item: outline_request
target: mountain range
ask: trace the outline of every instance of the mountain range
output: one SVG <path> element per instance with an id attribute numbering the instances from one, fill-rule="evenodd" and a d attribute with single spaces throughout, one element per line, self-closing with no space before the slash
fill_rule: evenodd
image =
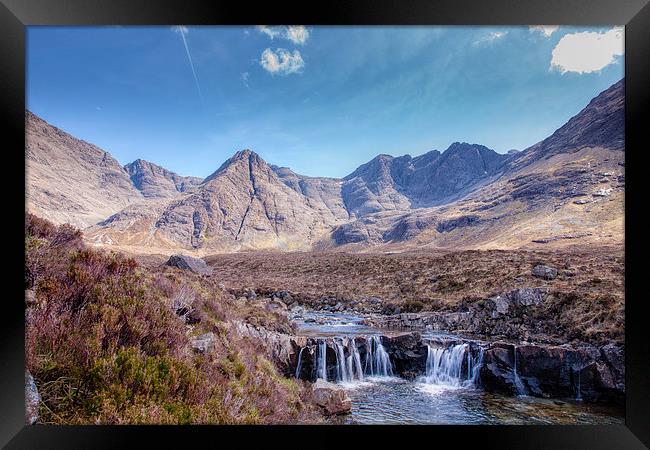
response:
<path id="1" fill-rule="evenodd" d="M 238 151 L 205 179 L 181 176 L 158 165 L 139 159 L 122 167 L 109 153 L 46 123 L 31 112 L 26 112 L 26 187 L 28 211 L 57 223 L 67 222 L 83 229 L 86 240 L 95 245 L 141 252 L 168 253 L 180 250 L 198 255 L 251 250 L 308 250 L 399 251 L 418 248 L 512 248 L 582 244 L 619 244 L 623 242 L 624 157 L 624 79 L 595 97 L 584 109 L 544 140 L 524 150 L 500 154 L 482 145 L 456 142 L 443 151 L 433 150 L 416 157 L 379 155 L 342 179 L 303 176 L 287 168 L 269 164 L 251 150 Z"/>

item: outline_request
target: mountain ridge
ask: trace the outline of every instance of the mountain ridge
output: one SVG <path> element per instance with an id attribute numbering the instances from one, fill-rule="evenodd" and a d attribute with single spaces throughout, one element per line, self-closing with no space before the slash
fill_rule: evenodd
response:
<path id="1" fill-rule="evenodd" d="M 106 152 L 66 134 L 34 116 L 26 141 L 28 169 L 48 180 L 39 158 L 56 165 L 58 151 L 69 159 L 77 150 L 79 159 L 91 165 L 91 190 L 106 208 L 75 224 L 84 228 L 88 240 L 98 245 L 165 251 L 179 248 L 199 253 L 269 249 L 285 251 L 343 247 L 360 250 L 427 241 L 425 245 L 514 245 L 502 231 L 523 220 L 543 223 L 551 208 L 562 210 L 588 204 L 621 198 L 625 180 L 621 164 L 624 157 L 623 125 L 624 85 L 623 79 L 592 99 L 587 106 L 550 136 L 525 150 L 500 154 L 482 145 L 455 141 L 444 151 L 432 150 L 415 157 L 380 154 L 342 178 L 312 177 L 297 174 L 289 168 L 270 165 L 249 148 L 237 152 L 206 178 L 184 177 L 155 164 L 139 159 L 122 167 Z M 50 178 L 50 185 L 28 176 L 36 195 L 28 196 L 28 209 L 67 222 L 75 213 L 61 214 L 63 202 L 58 206 L 43 200 L 44 192 L 56 192 L 63 180 Z M 104 205 L 101 190 L 105 179 L 115 179 L 114 189 Z M 593 219 L 574 226 L 578 235 L 592 235 Z M 87 180 L 75 173 L 68 185 Z M 40 155 L 36 150 L 48 145 L 55 149 Z M 593 185 L 608 192 L 600 197 Z M 83 207 L 88 216 L 92 203 Z M 578 198 L 570 208 L 566 203 Z M 623 156 L 615 156 L 618 149 Z"/>

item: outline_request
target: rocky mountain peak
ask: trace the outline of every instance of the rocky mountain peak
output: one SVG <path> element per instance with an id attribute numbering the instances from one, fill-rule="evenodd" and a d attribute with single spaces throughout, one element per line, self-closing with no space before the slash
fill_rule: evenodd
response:
<path id="1" fill-rule="evenodd" d="M 181 176 L 158 165 L 142 159 L 138 159 L 124 166 L 124 170 L 128 173 L 133 185 L 141 192 L 144 197 L 164 198 L 171 197 L 197 186 L 203 181 L 197 177 L 187 177 Z"/>

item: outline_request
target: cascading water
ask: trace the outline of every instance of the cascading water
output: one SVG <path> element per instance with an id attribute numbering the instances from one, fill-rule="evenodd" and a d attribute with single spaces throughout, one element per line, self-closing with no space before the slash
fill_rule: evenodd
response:
<path id="1" fill-rule="evenodd" d="M 319 342 L 317 368 L 317 379 L 322 379 L 327 381 L 326 353 L 327 347 L 326 342 L 323 340 Z"/>
<path id="2" fill-rule="evenodd" d="M 296 378 L 300 378 L 300 374 L 302 370 L 302 354 L 306 347 L 302 347 L 300 351 L 298 357 L 298 358 L 295 375 Z"/>
<path id="3" fill-rule="evenodd" d="M 366 352 L 365 371 L 366 375 L 375 376 L 393 376 L 392 365 L 388 354 L 381 342 L 380 336 L 370 336 L 367 341 L 366 346 Z"/>
<path id="4" fill-rule="evenodd" d="M 577 382 L 575 382 L 576 393 L 575 400 L 581 401 L 582 399 L 581 391 L 580 374 L 580 369 L 576 370 L 574 370 L 574 380 L 576 377 L 576 373 L 577 375 Z"/>
<path id="5" fill-rule="evenodd" d="M 455 345 L 445 348 L 438 348 L 428 345 L 428 350 L 425 376 L 420 380 L 427 384 L 442 385 L 458 387 L 467 387 L 475 385 L 479 375 L 483 359 L 483 349 L 479 347 L 477 354 L 473 355 L 469 343 Z M 463 364 L 466 359 L 466 369 L 463 371 Z"/>
<path id="6" fill-rule="evenodd" d="M 513 367 L 513 378 L 516 390 L 518 395 L 526 395 L 527 391 L 523 383 L 518 374 L 517 369 L 517 349 L 514 345 L 513 350 L 513 359 L 514 360 Z"/>
<path id="7" fill-rule="evenodd" d="M 335 351 L 336 357 L 336 365 L 337 381 L 342 382 L 350 382 L 350 374 L 348 373 L 346 359 L 345 357 L 343 344 L 340 342 L 335 340 L 333 343 Z"/>
<path id="8" fill-rule="evenodd" d="M 353 371 L 356 372 L 356 378 L 363 381 L 363 372 L 361 364 L 360 355 L 356 345 L 355 339 L 351 338 L 348 343 L 348 348 L 349 356 L 347 357 L 348 369 L 350 374 L 352 378 L 354 378 Z"/>

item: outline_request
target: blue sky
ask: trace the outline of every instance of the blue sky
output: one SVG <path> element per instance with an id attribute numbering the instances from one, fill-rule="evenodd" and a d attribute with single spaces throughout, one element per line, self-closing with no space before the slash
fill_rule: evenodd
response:
<path id="1" fill-rule="evenodd" d="M 196 27 L 29 27 L 27 38 L 27 107 L 47 121 L 110 152 L 122 165 L 141 157 L 181 174 L 206 177 L 238 149 L 251 148 L 271 163 L 289 167 L 303 175 L 343 177 L 379 153 L 418 155 L 434 149 L 443 150 L 456 141 L 483 144 L 499 152 L 525 148 L 543 139 L 583 108 L 589 100 L 624 76 L 622 33 L 621 28 L 527 27 Z"/>

